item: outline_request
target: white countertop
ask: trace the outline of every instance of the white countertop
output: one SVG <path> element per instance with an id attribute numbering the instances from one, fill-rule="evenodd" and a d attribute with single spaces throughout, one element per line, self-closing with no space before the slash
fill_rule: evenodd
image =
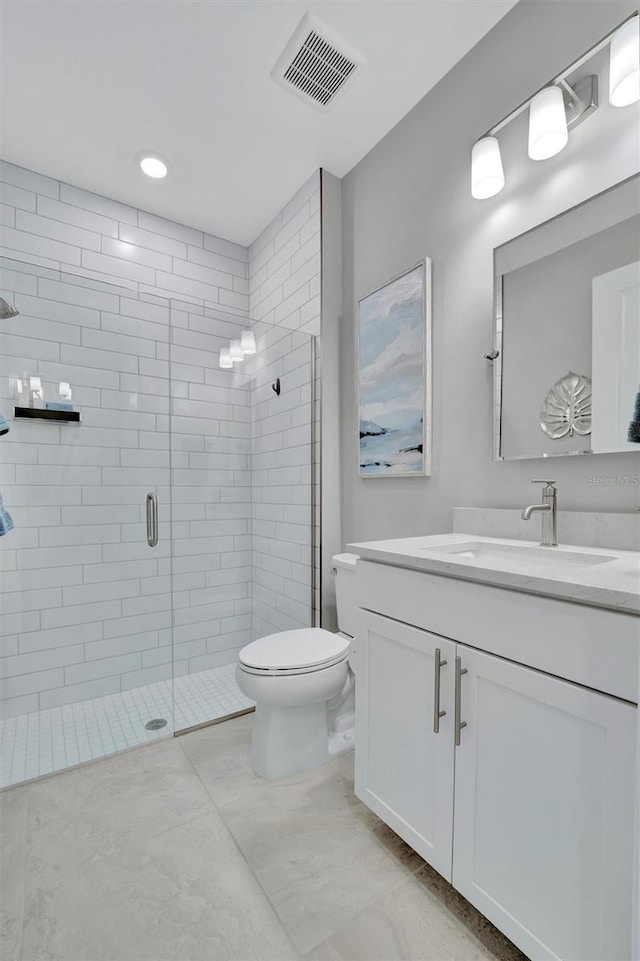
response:
<path id="1" fill-rule="evenodd" d="M 444 576 L 464 579 L 492 585 L 640 615 L 640 552 L 566 545 L 544 549 L 535 542 L 480 536 L 476 534 L 456 533 L 391 540 L 349 544 L 348 549 L 364 559 Z M 442 548 L 454 548 L 462 544 L 511 547 L 516 549 L 513 555 L 475 557 L 438 550 Z M 566 562 L 569 552 L 576 552 L 582 559 L 581 563 Z M 606 563 L 589 564 L 590 556 L 607 559 Z M 531 548 L 531 555 L 527 556 L 523 548 Z"/>

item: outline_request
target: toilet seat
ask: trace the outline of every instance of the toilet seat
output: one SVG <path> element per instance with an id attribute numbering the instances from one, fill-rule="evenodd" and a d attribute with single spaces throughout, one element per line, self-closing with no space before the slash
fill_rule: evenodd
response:
<path id="1" fill-rule="evenodd" d="M 273 676 L 296 675 L 315 672 L 330 667 L 343 661 L 348 657 L 351 639 L 317 628 L 307 628 L 277 633 L 260 638 L 243 648 L 239 654 L 239 667 L 244 672 L 258 675 Z"/>

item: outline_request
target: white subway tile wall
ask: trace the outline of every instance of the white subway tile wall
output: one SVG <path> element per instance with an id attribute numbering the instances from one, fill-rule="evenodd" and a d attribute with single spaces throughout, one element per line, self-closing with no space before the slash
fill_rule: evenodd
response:
<path id="1" fill-rule="evenodd" d="M 320 504 L 320 477 L 314 466 L 319 457 L 319 445 L 312 450 L 312 415 L 316 426 L 315 436 L 319 439 L 319 373 L 321 318 L 320 287 L 321 273 L 320 170 L 309 179 L 249 248 L 249 286 L 250 314 L 259 347 L 253 366 L 254 380 L 252 392 L 254 625 L 254 635 L 318 624 L 319 598 L 311 562 L 319 572 L 319 546 L 312 557 L 312 470 L 314 487 L 314 504 Z M 278 376 L 281 382 L 281 395 L 277 398 L 271 387 Z M 315 528 L 315 545 L 319 545 L 319 529 Z M 313 369 L 316 364 L 316 381 L 312 386 Z"/>
<path id="2" fill-rule="evenodd" d="M 248 282 L 248 250 L 8 164 L 1 164 L 0 194 L 9 227 L 2 230 L 2 292 L 21 313 L 1 326 L 1 410 L 12 427 L 0 445 L 0 490 L 16 526 L 0 543 L 3 574 L 1 712 L 6 718 L 113 694 L 229 662 L 239 646 L 251 639 L 250 482 L 250 403 L 247 377 L 218 371 L 218 349 L 247 325 L 249 299 L 236 282 Z M 26 373 L 40 375 L 49 401 L 55 399 L 58 382 L 68 381 L 83 419 L 80 426 L 12 420 L 13 379 Z M 147 491 L 156 492 L 160 505 L 160 544 L 152 551 L 146 544 L 144 504 Z M 175 649 L 172 653 L 170 534 L 175 550 Z M 168 527 L 171 481 L 175 506 L 173 532 Z M 169 346 L 175 364 L 170 398 Z M 173 319 L 167 297 L 188 299 L 173 303 Z M 174 474 L 170 477 L 170 441 Z"/>
<path id="3" fill-rule="evenodd" d="M 317 171 L 303 186 L 249 248 L 249 293 L 251 319 L 316 336 L 320 336 L 321 312 L 320 295 L 321 257 L 320 171 Z"/>
<path id="4" fill-rule="evenodd" d="M 0 712 L 6 718 L 118 693 L 232 663 L 241 647 L 258 634 L 311 624 L 311 334 L 320 333 L 319 174 L 310 179 L 249 250 L 8 164 L 1 164 L 0 199 L 4 205 L 2 292 L 21 312 L 2 326 L 1 408 L 12 429 L 0 442 L 0 490 L 17 526 L 0 544 L 3 577 L 2 628 L 2 682 Z M 82 410 L 82 425 L 12 421 L 12 378 L 26 373 L 40 375 L 51 400 L 59 380 L 71 382 L 74 404 Z M 256 326 L 260 351 L 245 373 L 218 370 L 218 350 L 250 323 Z M 145 542 L 144 501 L 148 490 L 157 493 L 160 504 L 160 544 L 152 552 Z M 276 374 L 283 378 L 280 398 L 270 390 Z M 172 531 L 167 527 L 172 500 Z"/>
<path id="5" fill-rule="evenodd" d="M 311 518 L 311 423 L 312 401 L 311 386 L 313 337 L 279 327 L 259 325 L 255 328 L 257 336 L 257 352 L 254 359 L 251 396 L 253 539 L 253 632 L 255 637 L 312 625 Z M 272 388 L 279 378 L 281 391 L 279 397 Z"/>

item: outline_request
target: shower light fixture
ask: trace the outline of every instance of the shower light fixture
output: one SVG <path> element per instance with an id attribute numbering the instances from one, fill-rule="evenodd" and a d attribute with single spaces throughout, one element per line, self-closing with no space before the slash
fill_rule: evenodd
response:
<path id="1" fill-rule="evenodd" d="M 162 179 L 167 176 L 168 168 L 167 163 L 160 157 L 157 154 L 146 153 L 139 155 L 139 165 L 144 174 L 153 179 Z"/>
<path id="2" fill-rule="evenodd" d="M 640 20 L 637 16 L 630 19 L 617 30 L 611 42 L 610 57 L 609 99 L 612 105 L 618 107 L 624 107 L 640 100 Z"/>
<path id="3" fill-rule="evenodd" d="M 256 355 L 256 342 L 254 333 L 250 330 L 241 331 L 240 344 L 243 355 L 248 356 Z"/>
<path id="4" fill-rule="evenodd" d="M 599 64 L 597 54 L 609 47 L 609 99 L 612 106 L 621 107 L 640 101 L 640 14 L 634 13 L 628 20 L 601 40 L 533 96 L 521 104 L 484 134 L 473 146 L 471 162 L 471 193 L 475 199 L 486 199 L 499 193 L 504 185 L 505 180 L 497 134 L 526 110 L 529 114 L 528 141 L 528 157 L 537 161 L 548 159 L 556 155 L 567 145 L 570 131 L 598 108 L 598 76 L 589 71 L 589 66 Z"/>
<path id="5" fill-rule="evenodd" d="M 240 339 L 233 339 L 230 343 L 229 352 L 231 360 L 234 363 L 240 362 L 244 359 L 244 355 L 241 347 L 241 343 Z"/>
<path id="6" fill-rule="evenodd" d="M 568 141 L 568 133 L 566 113 L 563 92 L 559 86 L 548 86 L 535 95 L 530 104 L 529 116 L 528 155 L 532 160 L 543 160 L 548 159 L 560 152 L 566 145 Z"/>
<path id="7" fill-rule="evenodd" d="M 230 352 L 229 348 L 221 348 L 219 356 L 219 367 L 222 369 L 233 369 L 233 362 L 230 356 Z"/>

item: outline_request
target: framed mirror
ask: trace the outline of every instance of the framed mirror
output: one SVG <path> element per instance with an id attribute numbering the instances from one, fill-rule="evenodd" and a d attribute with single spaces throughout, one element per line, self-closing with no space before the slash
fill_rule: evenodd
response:
<path id="1" fill-rule="evenodd" d="M 499 354 L 494 362 L 494 460 L 515 459 L 640 450 L 640 175 L 635 176 L 494 249 L 495 347 Z"/>

